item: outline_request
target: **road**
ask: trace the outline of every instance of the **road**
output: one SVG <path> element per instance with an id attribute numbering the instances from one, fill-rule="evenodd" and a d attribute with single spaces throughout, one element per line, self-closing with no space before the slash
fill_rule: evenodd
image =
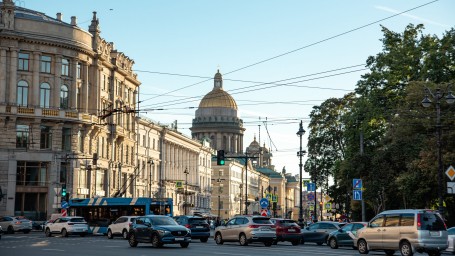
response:
<path id="1" fill-rule="evenodd" d="M 89 236 L 85 237 L 73 236 L 65 238 L 59 236 L 47 237 L 41 232 L 33 232 L 29 234 L 12 234 L 3 235 L 0 241 L 0 255 L 9 256 L 22 256 L 26 255 L 41 256 L 91 256 L 98 255 L 115 256 L 147 256 L 151 255 L 190 256 L 210 255 L 219 256 L 257 256 L 268 255 L 291 256 L 299 255 L 314 256 L 345 256 L 360 255 L 357 251 L 350 248 L 343 248 L 334 250 L 325 245 L 320 246 L 309 244 L 294 246 L 287 242 L 278 244 L 271 247 L 266 247 L 262 244 L 251 244 L 245 247 L 241 246 L 237 243 L 226 243 L 223 245 L 218 245 L 211 239 L 206 243 L 202 243 L 198 241 L 193 241 L 188 248 L 182 248 L 178 245 L 167 245 L 163 248 L 154 248 L 149 244 L 140 244 L 135 248 L 130 248 L 127 241 L 120 238 L 115 238 L 111 240 L 104 236 Z M 373 252 L 368 255 L 385 255 L 381 252 Z M 414 255 L 427 255 L 418 253 Z M 400 255 L 397 251 L 395 255 Z"/>

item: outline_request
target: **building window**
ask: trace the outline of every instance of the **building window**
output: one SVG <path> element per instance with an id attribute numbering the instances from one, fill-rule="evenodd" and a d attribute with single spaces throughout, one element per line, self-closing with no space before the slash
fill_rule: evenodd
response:
<path id="1" fill-rule="evenodd" d="M 77 75 L 76 73 L 77 79 L 81 79 L 81 75 L 82 65 L 81 63 L 77 63 Z"/>
<path id="2" fill-rule="evenodd" d="M 87 188 L 88 180 L 87 169 L 80 168 L 78 172 L 78 180 L 79 188 Z"/>
<path id="3" fill-rule="evenodd" d="M 64 183 L 65 184 L 67 183 L 67 179 L 69 167 L 69 163 L 67 162 L 61 162 L 60 169 L 60 183 Z"/>
<path id="4" fill-rule="evenodd" d="M 23 186 L 46 186 L 48 167 L 48 162 L 33 162 L 17 161 L 17 168 L 16 185 Z"/>
<path id="5" fill-rule="evenodd" d="M 17 105 L 20 106 L 28 106 L 28 84 L 26 81 L 22 80 L 18 82 L 17 91 Z"/>
<path id="6" fill-rule="evenodd" d="M 81 130 L 79 130 L 77 135 L 78 137 L 78 151 L 80 152 L 84 152 L 84 142 L 83 135 Z"/>
<path id="7" fill-rule="evenodd" d="M 96 170 L 96 191 L 104 191 L 105 189 L 105 170 Z"/>
<path id="8" fill-rule="evenodd" d="M 64 58 L 62 60 L 62 66 L 61 75 L 66 76 L 70 75 L 69 74 L 69 65 L 70 63 L 68 59 Z"/>
<path id="9" fill-rule="evenodd" d="M 52 135 L 51 131 L 51 127 L 42 125 L 41 127 L 40 125 L 40 149 L 50 149 L 51 147 Z"/>
<path id="10" fill-rule="evenodd" d="M 125 146 L 126 152 L 125 156 L 126 164 L 129 164 L 129 147 L 127 146 Z"/>
<path id="11" fill-rule="evenodd" d="M 60 108 L 65 109 L 67 109 L 69 104 L 68 105 L 69 100 L 68 93 L 68 89 L 67 85 L 63 85 L 61 86 L 60 97 Z"/>
<path id="12" fill-rule="evenodd" d="M 18 70 L 29 71 L 29 65 L 30 55 L 27 53 L 19 53 L 18 56 Z"/>
<path id="13" fill-rule="evenodd" d="M 45 73 L 51 73 L 51 64 L 52 58 L 49 56 L 41 56 L 40 61 L 40 72 Z"/>
<path id="14" fill-rule="evenodd" d="M 67 151 L 71 151 L 71 128 L 63 128 L 62 131 L 62 150 Z M 81 151 L 82 153 L 82 150 Z"/>
<path id="15" fill-rule="evenodd" d="M 117 80 L 117 95 L 118 97 L 122 97 L 122 86 L 121 82 Z"/>
<path id="16" fill-rule="evenodd" d="M 50 104 L 50 85 L 47 83 L 42 83 L 40 86 L 40 107 L 43 108 L 49 108 Z"/>
<path id="17" fill-rule="evenodd" d="M 29 135 L 29 126 L 27 125 L 16 125 L 16 147 L 19 148 L 26 148 L 28 147 Z"/>

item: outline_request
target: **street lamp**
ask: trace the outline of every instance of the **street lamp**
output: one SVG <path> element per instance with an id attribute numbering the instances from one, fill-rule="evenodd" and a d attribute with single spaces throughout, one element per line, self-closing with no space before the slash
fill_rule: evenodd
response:
<path id="1" fill-rule="evenodd" d="M 223 191 L 223 184 L 222 184 L 220 179 L 218 179 L 219 184 L 218 193 L 218 221 L 221 221 L 220 217 L 221 205 L 220 200 L 220 196 Z"/>
<path id="2" fill-rule="evenodd" d="M 431 106 L 432 102 L 429 97 L 430 95 L 435 101 L 436 107 L 437 121 L 436 119 L 437 137 L 438 161 L 438 183 L 439 211 L 442 215 L 444 211 L 443 202 L 443 168 L 441 150 L 441 135 L 442 133 L 440 115 L 440 100 L 445 97 L 447 103 L 452 105 L 455 101 L 455 98 L 450 90 L 446 93 L 442 92 L 438 87 L 434 95 L 429 88 L 425 88 L 426 92 L 425 98 L 421 102 L 423 107 L 427 108 Z"/>
<path id="3" fill-rule="evenodd" d="M 184 175 L 185 173 L 185 195 L 184 212 L 186 216 L 187 214 L 187 210 L 188 204 L 187 200 L 188 186 L 188 176 L 189 172 L 188 168 L 185 168 Z"/>
<path id="4" fill-rule="evenodd" d="M 296 135 L 300 137 L 300 149 L 297 153 L 297 155 L 300 159 L 299 168 L 299 187 L 300 191 L 299 210 L 299 214 L 298 221 L 301 226 L 303 225 L 303 211 L 302 200 L 303 202 L 302 195 L 303 192 L 302 187 L 302 170 L 303 166 L 302 162 L 302 158 L 306 152 L 307 151 L 302 150 L 302 136 L 304 135 L 305 131 L 303 128 L 303 121 L 300 122 L 298 133 L 297 131 Z"/>
<path id="5" fill-rule="evenodd" d="M 154 161 L 151 159 L 150 158 L 147 162 L 149 165 L 149 196 L 151 199 L 152 195 L 152 166 L 154 165 Z"/>

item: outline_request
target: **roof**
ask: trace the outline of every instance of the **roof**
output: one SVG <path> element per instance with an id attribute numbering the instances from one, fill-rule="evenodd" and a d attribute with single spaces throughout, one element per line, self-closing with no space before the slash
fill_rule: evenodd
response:
<path id="1" fill-rule="evenodd" d="M 256 170 L 265 175 L 269 176 L 271 178 L 281 178 L 284 176 L 280 175 L 282 174 L 271 169 L 263 167 L 257 167 Z"/>
<path id="2" fill-rule="evenodd" d="M 228 93 L 221 88 L 220 87 L 216 88 L 216 86 L 213 90 L 206 95 L 204 97 L 201 101 L 199 105 L 199 108 L 218 108 L 216 107 L 225 108 L 229 108 L 233 109 L 238 110 L 238 107 L 233 97 Z"/>

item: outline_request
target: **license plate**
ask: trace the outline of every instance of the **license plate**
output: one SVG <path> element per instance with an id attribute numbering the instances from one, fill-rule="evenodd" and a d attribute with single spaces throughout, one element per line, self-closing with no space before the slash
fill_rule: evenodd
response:
<path id="1" fill-rule="evenodd" d="M 267 227 L 268 228 L 262 228 L 259 230 L 264 231 L 269 231 L 271 229 Z"/>
<path id="2" fill-rule="evenodd" d="M 430 236 L 438 236 L 441 234 L 437 231 L 430 231 Z"/>
<path id="3" fill-rule="evenodd" d="M 288 229 L 289 232 L 295 232 L 295 229 Z"/>
<path id="4" fill-rule="evenodd" d="M 203 226 L 196 226 L 196 228 L 203 228 Z"/>
<path id="5" fill-rule="evenodd" d="M 175 241 L 184 241 L 184 238 L 175 238 Z"/>

